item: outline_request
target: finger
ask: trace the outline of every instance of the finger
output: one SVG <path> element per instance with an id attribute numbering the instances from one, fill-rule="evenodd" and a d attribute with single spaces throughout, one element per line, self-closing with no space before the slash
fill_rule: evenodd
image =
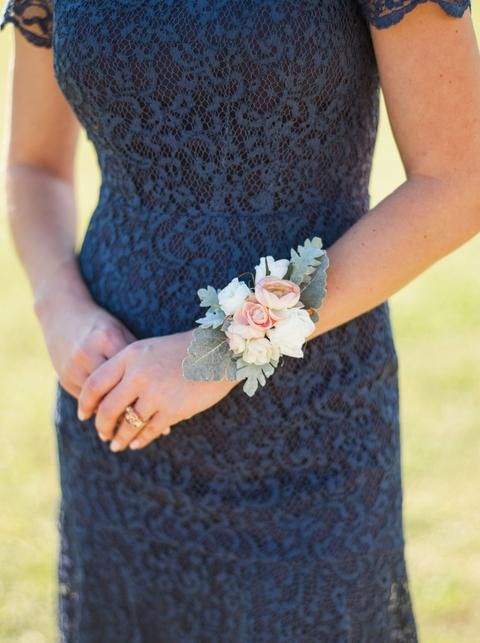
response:
<path id="1" fill-rule="evenodd" d="M 133 343 L 133 342 L 137 341 L 137 337 L 127 328 L 123 326 L 122 331 L 123 335 L 127 344 Z"/>
<path id="2" fill-rule="evenodd" d="M 85 381 L 79 396 L 77 413 L 80 420 L 89 418 L 98 406 L 101 400 L 123 377 L 125 370 L 125 366 L 124 357 L 119 353 L 99 366 Z"/>
<path id="3" fill-rule="evenodd" d="M 89 350 L 82 350 L 77 352 L 76 359 L 77 363 L 81 366 L 86 374 L 84 379 L 106 361 L 107 357 L 102 353 L 93 349 Z M 83 380 L 80 384 L 83 385 Z"/>
<path id="4" fill-rule="evenodd" d="M 96 411 L 95 425 L 100 437 L 103 441 L 112 439 L 117 423 L 122 421 L 122 416 L 127 406 L 134 403 L 138 396 L 139 392 L 138 387 L 131 379 L 122 379 L 119 384 L 112 388 L 103 398 L 100 402 Z"/>
<path id="5" fill-rule="evenodd" d="M 78 398 L 83 384 L 89 374 L 81 367 L 77 364 L 73 364 L 68 367 L 59 379 L 62 387 L 75 397 Z"/>
<path id="6" fill-rule="evenodd" d="M 121 328 L 114 326 L 105 326 L 107 327 L 98 328 L 92 331 L 88 339 L 88 347 L 93 350 L 93 352 L 108 359 L 120 351 L 128 344 Z"/>
<path id="7" fill-rule="evenodd" d="M 144 429 L 136 427 L 131 424 L 124 418 L 123 418 L 112 442 L 110 446 L 112 451 L 119 451 L 125 449 L 134 438 Z M 155 395 L 147 392 L 138 399 L 132 406 L 134 410 L 142 420 L 149 422 L 153 415 L 158 412 L 158 403 L 155 399 Z"/>
<path id="8" fill-rule="evenodd" d="M 145 447 L 154 440 L 163 435 L 168 435 L 171 431 L 171 426 L 166 423 L 164 414 L 158 411 L 151 419 L 146 427 L 142 429 L 132 442 L 130 442 L 129 449 L 139 449 Z"/>
<path id="9" fill-rule="evenodd" d="M 126 347 L 129 343 L 123 333 L 120 329 L 114 329 L 108 336 L 102 347 L 102 353 L 105 358 L 109 359 L 115 355 L 121 350 Z"/>
<path id="10" fill-rule="evenodd" d="M 81 387 L 76 384 L 69 379 L 68 378 L 66 379 L 59 380 L 59 381 L 63 389 L 65 389 L 69 394 L 78 399 L 81 389 Z"/>

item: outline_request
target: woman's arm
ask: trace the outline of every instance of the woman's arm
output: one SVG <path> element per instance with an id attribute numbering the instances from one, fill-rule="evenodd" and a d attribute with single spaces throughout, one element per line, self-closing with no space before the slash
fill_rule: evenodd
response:
<path id="1" fill-rule="evenodd" d="M 61 274 L 70 273 L 67 279 L 69 286 L 83 296 L 87 296 L 73 262 L 76 228 L 76 217 L 73 188 L 74 157 L 79 128 L 76 119 L 63 97 L 54 79 L 51 49 L 34 46 L 15 30 L 15 52 L 11 68 L 11 112 L 6 164 L 6 187 L 9 221 L 15 247 L 31 285 L 35 303 L 40 304 L 46 285 L 63 263 Z"/>
<path id="2" fill-rule="evenodd" d="M 319 320 L 309 340 L 365 312 L 384 301 L 434 263 L 476 235 L 480 229 L 480 56 L 469 11 L 460 18 L 449 17 L 436 5 L 428 3 L 418 6 L 399 23 L 387 29 L 371 29 L 387 111 L 408 179 L 358 221 L 328 249 L 330 264 L 327 275 L 327 293 L 319 311 Z"/>
<path id="3" fill-rule="evenodd" d="M 32 289 L 34 310 L 42 326 L 50 354 L 62 384 L 71 394 L 78 395 L 84 380 L 96 366 L 135 338 L 107 313 L 95 305 L 80 275 L 75 256 L 76 230 L 77 225 L 74 195 L 74 160 L 79 128 L 76 118 L 62 94 L 54 77 L 51 49 L 33 46 L 15 29 L 15 52 L 10 74 L 11 110 L 5 173 L 6 181 L 7 207 L 10 229 L 17 254 L 24 268 Z"/>

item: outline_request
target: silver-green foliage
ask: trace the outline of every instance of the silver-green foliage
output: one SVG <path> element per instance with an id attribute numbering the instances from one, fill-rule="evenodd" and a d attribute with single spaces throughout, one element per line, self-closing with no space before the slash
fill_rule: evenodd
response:
<path id="1" fill-rule="evenodd" d="M 298 245 L 296 250 L 292 248 L 291 253 L 290 265 L 284 279 L 288 279 L 299 285 L 306 285 L 309 281 L 314 272 L 320 263 L 320 258 L 327 252 L 323 248 L 323 243 L 321 237 L 315 237 L 311 239 L 306 239 L 303 245 Z"/>
<path id="2" fill-rule="evenodd" d="M 230 349 L 228 343 L 228 338 L 221 330 L 209 328 L 195 328 L 192 333 L 192 340 L 187 352 L 187 356 L 183 359 L 182 364 L 183 374 L 187 379 L 196 380 L 220 380 L 224 379 L 233 380 L 237 379 L 236 374 L 236 362 Z"/>
<path id="3" fill-rule="evenodd" d="M 250 396 L 253 396 L 257 389 L 259 384 L 264 386 L 267 378 L 271 376 L 278 364 L 278 360 L 271 360 L 273 361 L 262 365 L 253 364 L 246 362 L 240 357 L 237 361 L 237 375 L 236 379 L 247 379 L 243 386 L 243 391 Z"/>
<path id="4" fill-rule="evenodd" d="M 219 303 L 218 296 L 218 291 L 210 285 L 206 288 L 202 288 L 197 291 L 197 294 L 200 300 L 200 306 L 205 307 L 209 307 L 204 316 L 195 321 L 200 325 L 201 328 L 216 328 L 221 327 L 225 319 L 225 314 Z"/>
<path id="5" fill-rule="evenodd" d="M 326 272 L 329 265 L 329 260 L 326 253 L 319 258 L 318 264 L 315 268 L 313 274 L 311 274 L 308 282 L 301 290 L 300 300 L 306 308 L 318 309 L 321 305 L 326 293 L 326 281 L 327 277 Z M 318 313 L 316 319 L 311 318 L 314 322 L 318 320 Z"/>

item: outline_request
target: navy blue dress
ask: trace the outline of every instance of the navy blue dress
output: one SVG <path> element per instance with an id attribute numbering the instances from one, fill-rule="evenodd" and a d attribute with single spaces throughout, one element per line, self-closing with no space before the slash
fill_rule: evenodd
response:
<path id="1" fill-rule="evenodd" d="M 172 431 L 141 450 L 113 453 L 97 436 L 92 419 L 81 422 L 76 418 L 76 400 L 58 384 L 54 417 L 57 434 L 61 498 L 59 506 L 58 629 L 62 643 L 416 643 L 417 635 L 404 556 L 399 418 L 398 363 L 387 301 L 307 343 L 304 359 L 288 358 L 252 399 L 239 386 L 216 405 L 172 427 Z M 142 338 L 192 329 L 200 313 L 196 290 L 209 284 L 219 287 L 256 264 L 260 256 L 288 257 L 290 248 L 317 234 L 328 247 L 369 210 L 369 179 L 378 121 L 379 79 L 369 26 L 390 27 L 424 0 L 8 0 L 1 27 L 11 21 L 34 46 L 52 47 L 55 78 L 95 147 L 102 178 L 100 193 L 77 259 L 93 298 Z M 469 0 L 434 0 L 451 17 L 460 17 L 470 5 Z"/>

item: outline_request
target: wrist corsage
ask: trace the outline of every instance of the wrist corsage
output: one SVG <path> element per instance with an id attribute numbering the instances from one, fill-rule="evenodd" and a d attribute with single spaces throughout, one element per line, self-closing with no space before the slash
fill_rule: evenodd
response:
<path id="1" fill-rule="evenodd" d="M 184 377 L 193 380 L 246 380 L 242 389 L 251 397 L 256 391 L 259 384 L 264 386 L 268 377 L 274 372 L 282 355 L 301 358 L 306 339 L 313 331 L 318 317 L 318 310 L 326 293 L 326 272 L 329 265 L 329 260 L 320 237 L 313 237 L 291 251 L 291 258 L 275 260 L 272 256 L 262 257 L 255 267 L 255 273 L 245 273 L 251 278 L 249 282 L 235 278 L 222 289 L 216 289 L 210 285 L 197 291 L 201 306 L 207 308 L 205 316 L 196 320 L 200 327 L 193 330 L 191 343 L 182 364 Z"/>

